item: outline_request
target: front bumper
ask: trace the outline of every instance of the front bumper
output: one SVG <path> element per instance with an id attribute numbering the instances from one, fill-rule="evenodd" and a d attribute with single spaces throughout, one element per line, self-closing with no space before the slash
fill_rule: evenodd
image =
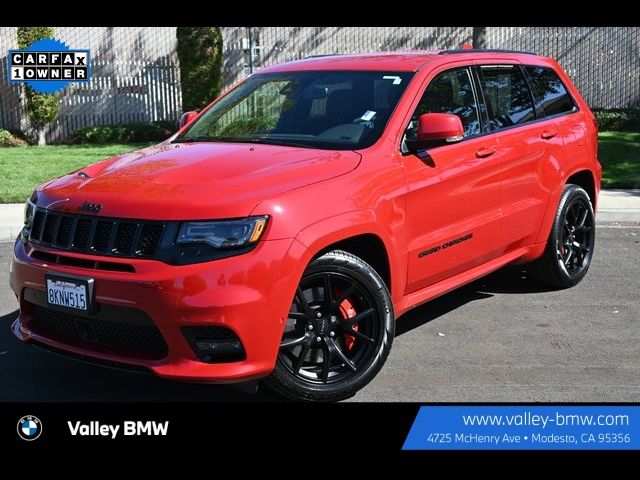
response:
<path id="1" fill-rule="evenodd" d="M 162 377 L 191 381 L 216 382 L 244 381 L 268 375 L 274 368 L 284 325 L 297 284 L 302 273 L 299 260 L 306 254 L 303 245 L 292 239 L 262 241 L 249 253 L 215 261 L 183 266 L 173 266 L 154 260 L 122 259 L 116 261 L 132 266 L 136 273 L 101 270 L 49 263 L 33 257 L 34 247 L 19 240 L 15 243 L 9 284 L 20 301 L 20 315 L 13 325 L 12 331 L 21 341 L 38 343 L 79 356 L 88 357 L 108 362 L 147 368 Z M 144 312 L 158 329 L 167 345 L 167 354 L 162 358 L 153 358 L 107 349 L 87 343 L 58 337 L 38 329 L 33 321 L 33 292 L 45 292 L 44 273 L 69 274 L 94 279 L 94 303 L 111 307 L 135 309 Z M 233 331 L 241 341 L 246 353 L 245 360 L 225 363 L 207 363 L 199 361 L 181 328 L 194 326 L 223 326 Z M 37 246 L 36 251 L 95 261 L 100 257 L 55 250 Z"/>

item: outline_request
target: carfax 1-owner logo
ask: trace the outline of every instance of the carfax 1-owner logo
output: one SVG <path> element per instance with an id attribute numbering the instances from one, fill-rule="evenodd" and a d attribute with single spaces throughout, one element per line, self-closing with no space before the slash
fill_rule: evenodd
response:
<path id="1" fill-rule="evenodd" d="M 42 39 L 32 43 L 29 47 L 22 49 L 10 49 L 7 56 L 9 79 L 9 83 L 24 83 L 39 93 L 54 93 L 62 89 L 71 83 L 80 82 L 88 82 L 90 78 L 90 53 L 88 49 L 72 49 L 60 40 L 54 39 Z"/>

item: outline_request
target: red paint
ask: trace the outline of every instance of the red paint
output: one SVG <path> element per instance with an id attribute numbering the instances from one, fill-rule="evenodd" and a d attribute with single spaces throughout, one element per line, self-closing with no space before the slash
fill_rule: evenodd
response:
<path id="1" fill-rule="evenodd" d="M 74 213 L 85 200 L 104 205 L 97 216 L 154 220 L 205 220 L 270 215 L 267 230 L 253 251 L 226 259 L 176 267 L 154 260 L 107 258 L 103 260 L 133 265 L 135 273 L 94 270 L 46 264 L 29 256 L 33 246 L 16 241 L 10 284 L 20 300 L 21 314 L 13 330 L 24 342 L 33 340 L 82 355 L 147 367 L 160 376 L 178 379 L 229 382 L 269 375 L 274 366 L 282 331 L 297 284 L 309 260 L 330 245 L 356 235 L 369 234 L 380 238 L 390 267 L 391 295 L 397 315 L 511 262 L 527 262 L 541 256 L 565 181 L 576 172 L 588 172 L 593 178 L 597 198 L 602 170 L 597 160 L 597 134 L 593 116 L 579 93 L 553 60 L 530 55 L 473 52 L 448 55 L 409 53 L 315 58 L 264 68 L 264 72 L 299 70 L 367 70 L 416 72 L 377 143 L 356 152 L 233 143 L 162 144 L 93 164 L 83 170 L 90 178 L 68 175 L 39 186 L 38 206 Z M 425 87 L 439 73 L 452 67 L 500 63 L 550 66 L 557 71 L 578 105 L 578 112 L 428 149 L 429 158 L 401 154 L 399 146 L 405 129 Z M 44 272 L 60 272 L 94 278 L 96 302 L 138 308 L 150 315 L 170 347 L 166 358 L 154 360 L 102 351 L 44 336 L 30 330 L 31 308 L 24 298 L 24 287 L 44 291 Z M 180 326 L 225 325 L 237 334 L 246 349 L 246 361 L 214 364 L 199 362 L 180 331 Z M 66 252 L 67 256 L 95 260 L 100 256 Z M 473 237 L 448 247 L 443 246 L 470 233 Z M 420 253 L 439 247 L 438 253 L 419 257 Z M 454 131 L 450 119 L 441 131 Z"/>
<path id="2" fill-rule="evenodd" d="M 198 111 L 188 111 L 183 114 L 180 119 L 180 128 L 187 126 L 193 122 L 198 115 Z"/>
<path id="3" fill-rule="evenodd" d="M 418 122 L 418 130 L 417 135 L 419 140 L 428 141 L 432 141 L 436 140 L 462 138 L 464 131 L 460 118 L 456 115 L 441 113 L 428 113 L 420 116 Z"/>

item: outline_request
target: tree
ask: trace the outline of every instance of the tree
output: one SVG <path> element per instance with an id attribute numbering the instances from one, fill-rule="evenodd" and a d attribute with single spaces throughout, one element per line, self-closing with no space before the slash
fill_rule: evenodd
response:
<path id="1" fill-rule="evenodd" d="M 472 40 L 472 44 L 474 49 L 486 49 L 486 27 L 473 27 Z"/>
<path id="2" fill-rule="evenodd" d="M 177 50 L 180 66 L 182 97 L 182 103 L 184 111 L 201 109 L 219 95 L 222 82 L 222 35 L 219 27 L 177 27 Z"/>
<path id="3" fill-rule="evenodd" d="M 45 127 L 56 118 L 58 111 L 58 97 L 54 94 L 46 94 L 38 93 L 28 86 L 25 86 L 25 92 L 27 103 L 27 114 L 32 127 L 36 129 L 38 136 L 38 145 L 46 145 L 45 131 Z M 54 32 L 53 27 L 18 27 L 17 34 L 18 46 L 22 49 L 27 47 L 38 40 L 46 38 L 53 38 Z"/>

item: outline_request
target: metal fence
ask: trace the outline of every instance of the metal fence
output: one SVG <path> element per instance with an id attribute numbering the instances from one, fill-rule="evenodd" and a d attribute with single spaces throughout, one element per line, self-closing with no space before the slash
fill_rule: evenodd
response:
<path id="1" fill-rule="evenodd" d="M 56 29 L 56 36 L 74 48 L 90 48 L 92 56 L 92 81 L 85 85 L 71 85 L 61 93 L 60 114 L 47 133 L 47 140 L 52 142 L 65 140 L 71 131 L 85 126 L 166 120 L 176 122 L 181 112 L 181 101 L 175 27 L 65 27 Z M 486 27 L 486 48 L 500 48 L 526 50 L 556 58 L 567 71 L 591 106 L 602 108 L 640 108 L 640 27 Z M 455 48 L 472 41 L 472 27 L 223 27 L 224 57 L 223 72 L 225 89 L 263 66 L 313 55 L 398 50 L 427 50 Z M 6 84 L 6 49 L 16 47 L 15 27 L 0 28 L 0 128 L 28 129 L 20 86 Z"/>
<path id="2" fill-rule="evenodd" d="M 487 40 L 488 48 L 506 48 L 530 51 L 555 58 L 563 67 L 576 85 L 587 102 L 593 108 L 640 108 L 640 27 L 503 27 L 487 29 Z"/>
<path id="3" fill-rule="evenodd" d="M 160 121 L 177 121 L 181 112 L 181 96 L 178 63 L 176 52 L 175 27 L 151 27 L 133 28 L 111 27 L 64 27 L 55 29 L 55 35 L 73 48 L 89 48 L 91 53 L 91 81 L 86 84 L 71 84 L 60 93 L 59 115 L 47 130 L 47 142 L 64 141 L 73 130 L 87 126 Z M 29 130 L 24 108 L 24 100 L 21 86 L 7 83 L 7 62 L 5 57 L 9 48 L 17 48 L 16 28 L 0 28 L 0 128 Z"/>
<path id="4" fill-rule="evenodd" d="M 575 83 L 591 107 L 598 108 L 640 108 L 640 27 L 486 27 L 486 48 L 525 50 L 557 59 Z M 233 41 L 226 43 L 225 70 L 225 85 L 232 84 L 247 74 L 249 63 L 249 36 L 254 46 L 253 64 L 264 66 L 320 54 L 422 49 L 427 50 L 458 48 L 463 44 L 472 42 L 473 29 L 469 27 L 342 27 L 254 27 L 249 35 L 246 27 L 226 28 L 226 37 Z"/>

